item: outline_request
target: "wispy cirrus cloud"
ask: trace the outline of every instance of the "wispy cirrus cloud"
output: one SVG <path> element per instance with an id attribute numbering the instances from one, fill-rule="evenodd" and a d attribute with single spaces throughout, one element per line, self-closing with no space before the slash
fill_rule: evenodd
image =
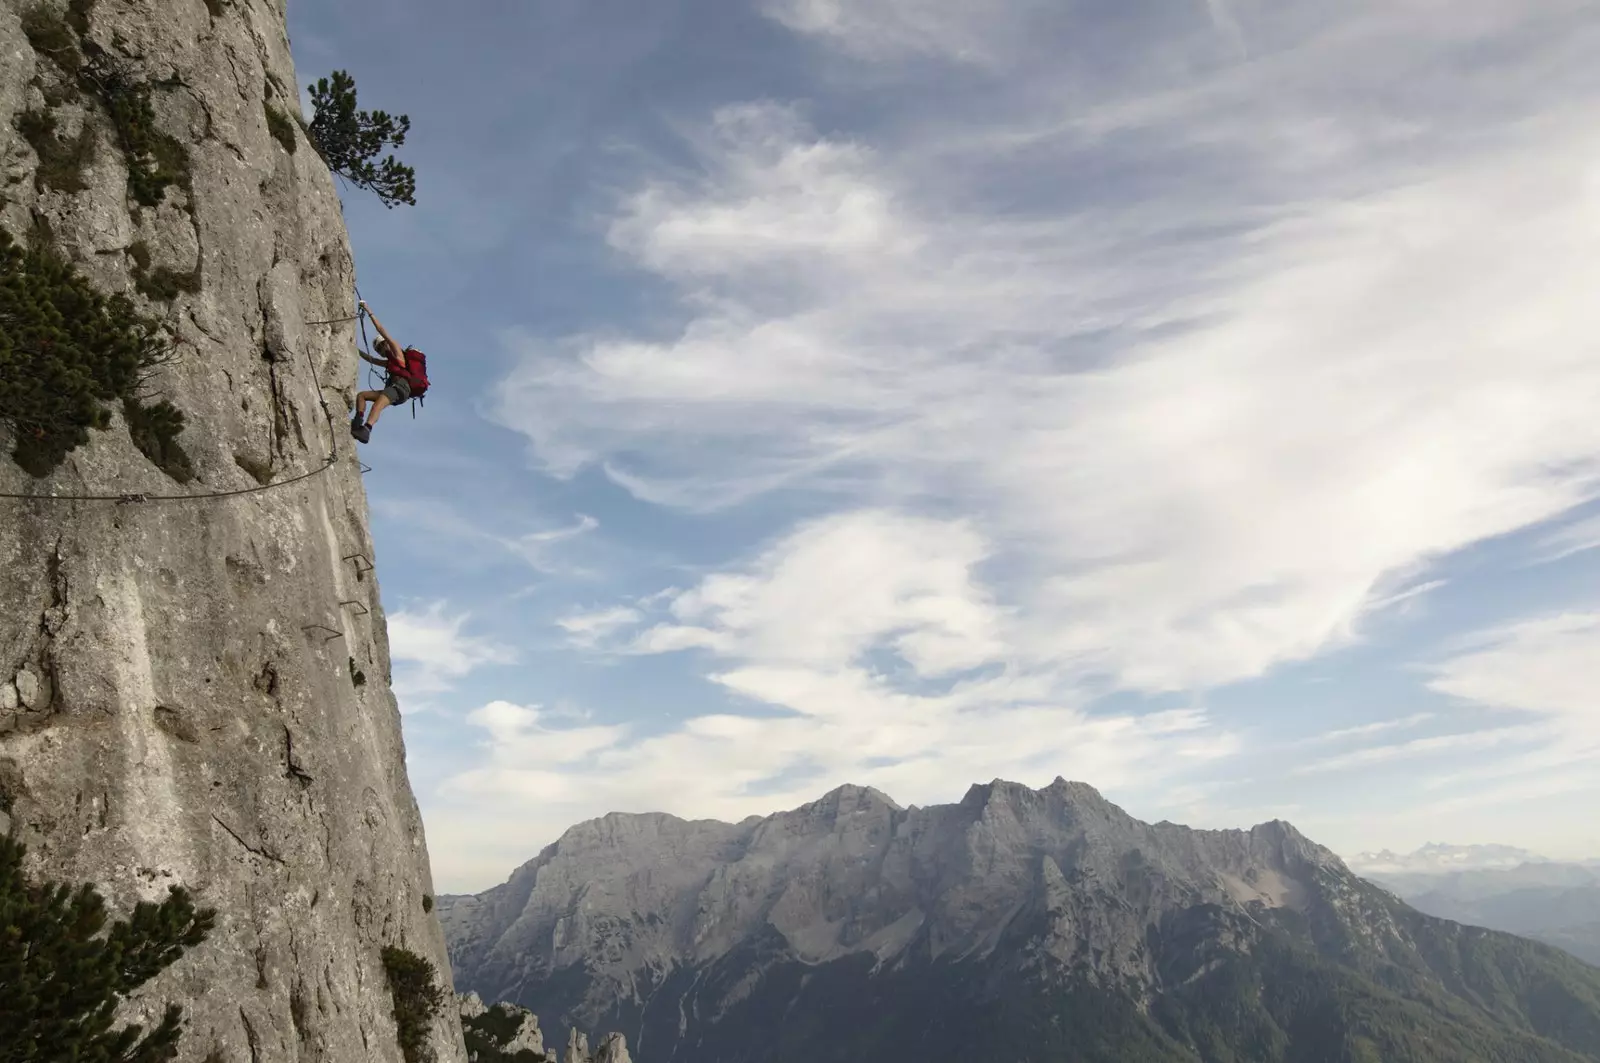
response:
<path id="1" fill-rule="evenodd" d="M 1301 775 L 1347 771 L 1400 760 L 1416 759 L 1441 754 L 1504 748 L 1538 742 L 1549 739 L 1549 730 L 1535 726 L 1514 726 L 1432 736 L 1378 746 L 1371 746 L 1304 764 L 1293 769 L 1293 774 Z"/>
<path id="2" fill-rule="evenodd" d="M 507 522 L 498 512 L 493 523 L 461 512 L 445 499 L 383 498 L 373 505 L 385 518 L 401 522 L 407 529 L 408 543 L 424 537 L 444 548 L 433 556 L 437 559 L 476 565 L 480 563 L 486 548 L 490 557 L 515 557 L 535 571 L 547 574 L 558 572 L 570 574 L 578 571 L 561 553 L 561 547 L 599 529 L 599 521 L 585 514 L 576 514 L 568 523 L 540 526 L 530 531 L 508 531 L 496 526 Z M 477 547 L 475 551 L 462 552 L 462 545 Z"/>
<path id="3" fill-rule="evenodd" d="M 596 648 L 616 632 L 627 629 L 639 621 L 641 614 L 637 609 L 625 606 L 617 606 L 589 611 L 572 613 L 557 619 L 555 624 L 566 633 L 572 644 L 584 648 Z"/>
<path id="4" fill-rule="evenodd" d="M 695 585 L 594 625 L 585 617 L 573 626 L 615 628 L 617 642 L 639 655 L 700 654 L 709 678 L 741 702 L 767 708 L 759 714 L 707 713 L 668 725 L 566 726 L 537 710 L 496 704 L 468 717 L 492 736 L 481 763 L 450 778 L 441 792 L 461 811 L 494 797 L 518 808 L 519 824 L 557 832 L 567 823 L 613 810 L 663 810 L 690 817 L 740 818 L 752 811 L 789 807 L 814 797 L 822 780 L 846 779 L 881 788 L 905 802 L 944 801 L 951 779 L 1009 778 L 1042 785 L 1059 773 L 1091 779 L 1117 793 L 1147 793 L 1233 753 L 1239 740 L 1198 711 L 1095 712 L 1047 664 L 1011 660 L 1003 636 L 1005 621 L 974 577 L 986 545 L 963 525 L 883 512 L 826 518 L 797 529 L 737 569 L 708 575 Z"/>
<path id="5" fill-rule="evenodd" d="M 980 8 L 950 0 L 762 0 L 761 11 L 797 34 L 817 37 L 842 50 L 863 59 L 877 59 L 925 56 L 972 62 L 994 55 L 986 38 L 1007 22 Z"/>
<path id="6" fill-rule="evenodd" d="M 1460 621 L 1420 608 L 1481 576 L 1454 555 L 1499 551 L 1600 498 L 1595 230 L 1600 28 L 1581 0 L 1474 0 L 1441 19 L 1435 5 L 1194 0 L 1166 5 L 770 0 L 754 30 L 780 74 L 758 86 L 662 99 L 675 145 L 630 127 L 627 160 L 582 176 L 584 230 L 637 276 L 639 300 L 609 272 L 597 283 L 588 327 L 532 320 L 507 351 L 518 363 L 494 394 L 494 414 L 609 536 L 693 547 L 618 587 L 614 603 L 589 592 L 555 621 L 572 644 L 605 651 L 596 718 L 626 729 L 586 729 L 510 692 L 477 726 L 495 742 L 515 732 L 547 740 L 567 760 L 494 760 L 451 784 L 464 830 L 483 807 L 506 807 L 551 831 L 607 807 L 739 817 L 814 796 L 819 785 L 870 781 L 908 801 L 954 797 L 952 779 L 1063 773 L 1129 793 L 1219 794 L 1217 759 L 1240 752 L 1251 712 L 1278 712 L 1284 743 L 1226 795 L 1229 810 L 1269 808 L 1274 787 L 1296 787 L 1296 805 L 1343 802 L 1345 779 L 1383 780 L 1385 799 L 1413 784 L 1418 770 L 1533 761 L 1569 713 L 1506 722 L 1503 707 L 1421 713 L 1385 686 L 1380 703 L 1318 689 L 1329 719 L 1295 709 L 1292 692 L 1230 713 L 1232 686 L 1296 672 L 1297 661 L 1345 681 L 1347 668 L 1399 669 L 1363 649 L 1335 658 L 1329 651 Z M 1281 756 L 1329 756 L 1299 776 Z"/>
<path id="7" fill-rule="evenodd" d="M 447 602 L 435 601 L 417 608 L 407 608 L 388 614 L 387 623 L 391 657 L 396 664 L 394 690 L 405 712 L 417 711 L 427 706 L 431 697 L 451 690 L 458 681 L 484 666 L 511 663 L 516 659 L 515 650 L 490 637 L 471 634 L 466 629 L 471 617 L 466 612 L 451 612 Z"/>
<path id="8" fill-rule="evenodd" d="M 1548 563 L 1561 560 L 1582 553 L 1600 548 L 1600 515 L 1566 524 L 1555 529 L 1540 540 L 1538 562 Z"/>
<path id="9" fill-rule="evenodd" d="M 1544 718 L 1566 738 L 1600 746 L 1600 612 L 1570 611 L 1524 619 L 1473 635 L 1464 641 L 1462 651 L 1432 667 L 1431 689 L 1466 701 Z"/>
<path id="10" fill-rule="evenodd" d="M 1583 338 L 1600 323 L 1588 286 L 1598 280 L 1573 227 L 1592 202 L 1580 161 L 1596 148 L 1585 128 L 1563 125 L 1429 179 L 1270 221 L 1177 297 L 1161 265 L 1134 253 L 1152 234 L 1102 222 L 933 215 L 869 150 L 797 137 L 792 111 L 743 108 L 710 163 L 721 184 L 634 197 L 624 209 L 619 245 L 686 285 L 702 311 L 675 339 L 579 341 L 580 359 L 532 345 L 507 386 L 504 415 L 556 472 L 601 460 L 652 502 L 718 507 L 787 485 L 839 498 L 954 499 L 1029 577 L 1005 592 L 1006 605 L 1033 620 L 1016 637 L 1135 689 L 1171 690 L 1240 680 L 1350 641 L 1373 603 L 1401 592 L 1430 559 L 1570 510 L 1600 490 L 1600 371 Z M 1119 353 L 1076 364 L 1109 330 L 1120 334 Z M 1144 289 L 1163 294 L 1163 302 L 1140 307 Z"/>
<path id="11" fill-rule="evenodd" d="M 1333 730 L 1314 735 L 1302 741 L 1301 745 L 1312 745 L 1335 744 L 1357 738 L 1365 738 L 1373 735 L 1392 731 L 1416 728 L 1437 719 L 1437 713 L 1425 712 L 1387 720 L 1376 721 L 1371 723 Z"/>

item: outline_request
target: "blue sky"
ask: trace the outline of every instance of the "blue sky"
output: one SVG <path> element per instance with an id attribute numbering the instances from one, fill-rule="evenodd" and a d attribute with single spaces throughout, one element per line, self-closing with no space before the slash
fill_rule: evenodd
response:
<path id="1" fill-rule="evenodd" d="M 486 889 L 576 821 L 614 810 L 731 818 L 792 807 L 846 781 L 877 786 L 905 804 L 956 800 L 973 781 L 1084 779 L 1138 816 L 1219 828 L 1283 816 L 1337 851 L 1504 840 L 1558 857 L 1600 855 L 1600 267 L 1600 17 L 1579 1 L 1083 0 L 955 0 L 301 2 L 288 13 L 301 84 L 338 67 L 355 74 L 362 105 L 410 114 L 419 206 L 389 210 L 356 190 L 343 194 L 363 292 L 401 341 L 428 350 L 434 387 L 422 416 L 388 415 L 364 454 L 409 756 L 440 890 Z"/>

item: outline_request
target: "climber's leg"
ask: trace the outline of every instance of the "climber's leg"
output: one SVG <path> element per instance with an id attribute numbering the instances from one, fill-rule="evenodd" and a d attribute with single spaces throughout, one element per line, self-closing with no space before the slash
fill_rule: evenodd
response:
<path id="1" fill-rule="evenodd" d="M 374 401 L 371 414 L 366 421 L 368 428 L 375 424 L 384 409 L 391 405 L 402 404 L 410 399 L 410 385 L 404 378 L 393 377 L 386 384 L 383 390 Z"/>
<path id="2" fill-rule="evenodd" d="M 383 410 L 392 404 L 390 396 L 386 391 L 378 394 L 372 404 L 371 410 L 366 420 L 366 424 L 369 428 L 377 422 Z"/>

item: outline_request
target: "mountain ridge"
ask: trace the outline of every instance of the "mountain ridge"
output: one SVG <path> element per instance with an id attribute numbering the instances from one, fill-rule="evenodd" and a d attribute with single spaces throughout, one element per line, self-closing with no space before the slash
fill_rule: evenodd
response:
<path id="1" fill-rule="evenodd" d="M 1002 780 L 973 785 L 956 804 L 904 807 L 870 787 L 842 786 L 799 808 L 737 823 L 615 814 L 576 825 L 493 890 L 439 900 L 458 984 L 576 1026 L 623 1030 L 641 1063 L 928 1059 L 1149 1060 L 1433 1059 L 1600 1060 L 1600 974 L 1545 946 L 1425 917 L 1352 872 L 1338 856 L 1279 819 L 1244 830 L 1208 831 L 1137 821 L 1086 784 L 1059 779 L 1038 790 Z M 1341 1046 L 1342 1055 L 1296 1055 L 1317 1039 Z"/>

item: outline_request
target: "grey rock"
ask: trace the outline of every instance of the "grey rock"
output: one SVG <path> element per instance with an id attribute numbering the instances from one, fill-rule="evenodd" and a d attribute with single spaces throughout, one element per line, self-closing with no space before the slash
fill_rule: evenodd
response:
<path id="1" fill-rule="evenodd" d="M 613 1033 L 606 1036 L 602 1041 L 593 1058 L 593 1063 L 632 1063 L 627 1046 L 626 1038 L 621 1033 Z"/>
<path id="2" fill-rule="evenodd" d="M 1462 923 L 1523 935 L 1556 946 L 1593 965 L 1600 965 L 1600 866 L 1541 860 L 1449 869 L 1417 870 L 1418 862 L 1388 864 L 1401 870 L 1370 873 L 1366 876 L 1422 912 Z"/>
<path id="3" fill-rule="evenodd" d="M 602 1038 L 598 1049 L 591 1054 L 587 1036 L 578 1029 L 571 1029 L 565 1053 L 547 1053 L 538 1017 L 526 1008 L 504 1002 L 487 1006 L 475 991 L 457 996 L 457 1005 L 463 1025 L 488 1038 L 497 1050 L 511 1057 L 528 1050 L 538 1057 L 565 1063 L 632 1063 L 625 1036 L 611 1032 Z M 508 1038 L 503 1033 L 508 1024 L 512 1031 Z"/>
<path id="4" fill-rule="evenodd" d="M 23 707 L 34 710 L 40 704 L 42 688 L 39 676 L 31 664 L 23 666 L 16 674 L 13 681 L 18 699 Z"/>
<path id="5" fill-rule="evenodd" d="M 591 1063 L 587 1036 L 574 1027 L 569 1032 L 568 1044 L 562 1059 L 562 1063 Z"/>
<path id="6" fill-rule="evenodd" d="M 459 1013 L 463 1019 L 470 1019 L 479 1017 L 487 1013 L 488 1009 L 476 992 L 471 992 L 457 995 Z"/>
<path id="7" fill-rule="evenodd" d="M 505 1051 L 513 1055 L 523 1050 L 528 1050 L 538 1055 L 544 1055 L 545 1047 L 537 1016 L 529 1012 L 523 1011 L 519 1024 L 512 1036 L 505 1044 Z"/>
<path id="8" fill-rule="evenodd" d="M 64 128 L 88 120 L 100 133 L 83 192 L 34 191 L 35 153 L 15 132 L 15 118 L 62 78 L 21 33 L 20 15 L 32 0 L 0 1 L 0 170 L 7 179 L 0 225 L 20 237 L 39 219 L 49 222 L 58 249 L 106 292 L 124 292 L 167 324 L 178 357 L 149 380 L 150 391 L 180 407 L 197 482 L 178 486 L 135 448 L 120 422 L 93 437 L 45 481 L 33 480 L 10 461 L 11 440 L 0 427 L 0 491 L 43 495 L 217 492 L 258 485 L 234 460 L 235 453 L 270 455 L 280 485 L 259 494 L 159 504 L 0 500 L 0 690 L 0 728 L 0 801 L 38 876 L 96 883 L 117 913 L 180 882 L 220 913 L 212 936 L 143 990 L 128 1015 L 147 1019 L 171 1000 L 188 1011 L 185 1056 L 270 1063 L 312 1059 L 401 1063 L 380 949 L 399 944 L 433 960 L 450 988 L 443 934 L 416 897 L 433 893 L 421 818 L 408 784 L 397 704 L 381 682 L 390 662 L 364 491 L 341 397 L 358 375 L 350 327 L 305 324 L 352 313 L 353 261 L 332 178 L 312 150 L 289 154 L 267 133 L 265 93 L 286 110 L 299 110 L 282 0 L 93 4 L 89 35 L 152 82 L 157 123 L 190 151 L 193 195 L 173 186 L 158 209 L 132 204 L 116 139 L 98 108 L 62 109 Z M 134 291 L 128 246 L 143 238 L 156 265 L 200 270 L 200 291 L 155 305 Z M 431 1045 L 441 1063 L 465 1060 L 457 1014 L 436 1022 Z M 352 656 L 370 679 L 357 689 L 341 673 Z"/>
<path id="9" fill-rule="evenodd" d="M 438 899 L 457 979 L 494 997 L 508 997 L 543 979 L 586 971 L 579 994 L 552 1000 L 523 997 L 560 1022 L 586 1028 L 625 1027 L 674 969 L 703 969 L 775 931 L 784 953 L 809 967 L 864 953 L 878 966 L 895 964 L 914 942 L 932 959 L 987 957 L 1022 911 L 1037 911 L 1044 929 L 1040 948 L 1064 965 L 1087 964 L 1108 983 L 1154 979 L 1147 930 L 1169 912 L 1207 904 L 1237 911 L 1301 907 L 1320 868 L 1345 872 L 1339 858 L 1279 821 L 1246 830 L 1208 831 L 1136 821 L 1085 784 L 1059 780 L 1040 790 L 1002 781 L 973 787 L 959 804 L 906 809 L 874 789 L 846 785 L 799 809 L 735 824 L 618 813 L 577 825 L 498 887 L 476 896 Z"/>

